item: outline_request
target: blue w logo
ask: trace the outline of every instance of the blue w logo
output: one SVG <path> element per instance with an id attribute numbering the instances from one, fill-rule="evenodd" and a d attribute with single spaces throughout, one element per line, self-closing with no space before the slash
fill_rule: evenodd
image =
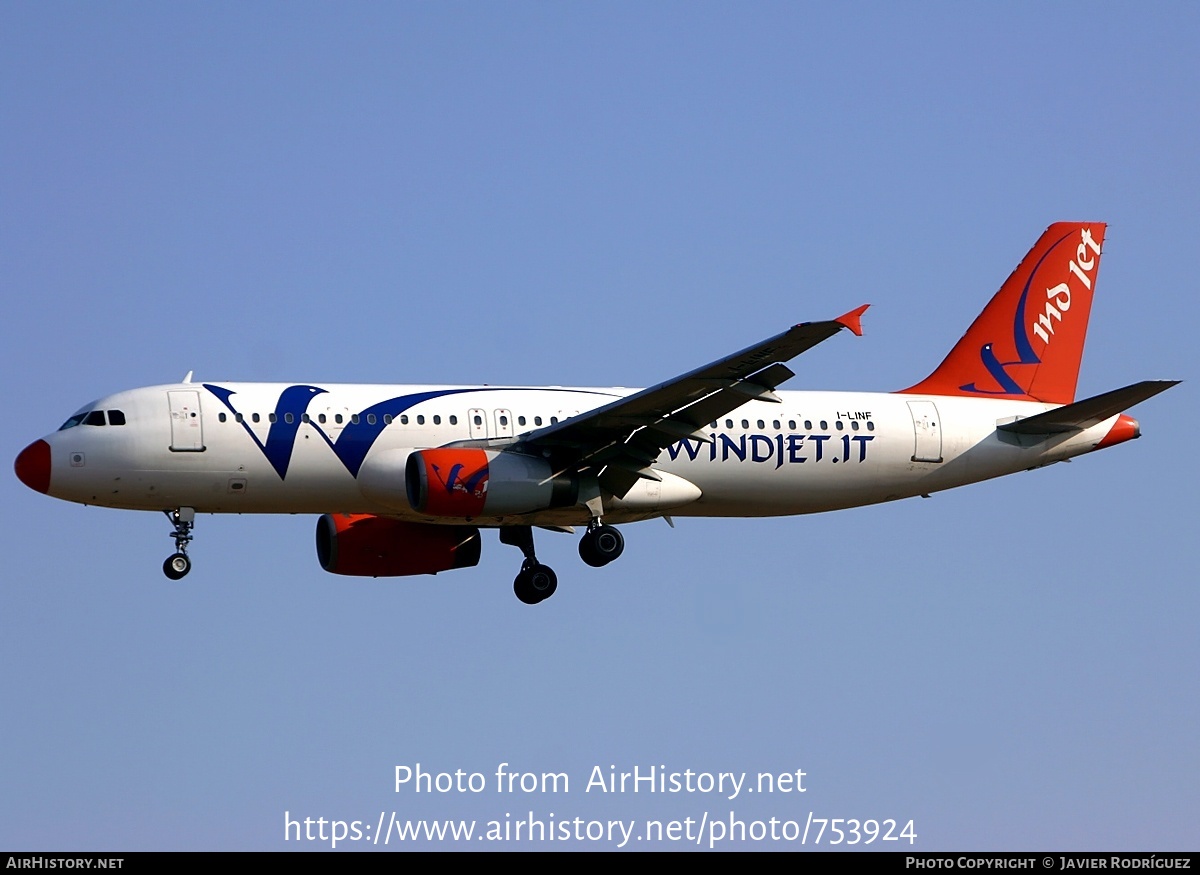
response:
<path id="1" fill-rule="evenodd" d="M 306 423 L 319 434 L 352 476 L 356 477 L 367 454 L 391 419 L 421 402 L 435 398 L 468 392 L 495 391 L 491 389 L 452 389 L 416 393 L 395 397 L 376 404 L 351 417 L 334 441 L 317 422 Z M 231 401 L 236 391 L 210 384 L 203 384 L 205 388 L 218 398 L 238 419 L 247 433 L 283 480 L 286 476 L 299 430 L 312 399 L 328 390 L 308 385 L 289 386 L 281 394 L 275 407 L 274 416 L 265 442 L 258 437 Z"/>

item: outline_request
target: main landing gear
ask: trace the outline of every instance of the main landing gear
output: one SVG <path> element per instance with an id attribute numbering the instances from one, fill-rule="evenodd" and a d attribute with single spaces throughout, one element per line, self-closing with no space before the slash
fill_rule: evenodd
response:
<path id="1" fill-rule="evenodd" d="M 172 511 L 164 511 L 165 515 L 171 520 L 175 530 L 171 533 L 175 543 L 176 552 L 166 559 L 163 564 L 164 573 L 170 580 L 181 580 L 191 569 L 191 561 L 187 554 L 187 546 L 193 537 L 191 533 L 194 526 L 195 510 L 190 507 L 182 507 Z"/>
<path id="2" fill-rule="evenodd" d="M 591 567 L 601 567 L 615 560 L 622 554 L 624 547 L 624 538 L 615 526 L 602 524 L 598 518 L 593 518 L 586 533 L 582 537 L 579 543 L 579 553 L 582 560 Z"/>
<path id="3" fill-rule="evenodd" d="M 536 557 L 531 526 L 507 526 L 499 528 L 500 542 L 520 548 L 525 558 L 514 582 L 514 591 L 519 600 L 526 604 L 537 604 L 553 595 L 557 588 L 557 576 L 549 566 L 539 563 Z M 579 553 L 584 562 L 593 567 L 601 567 L 617 559 L 624 550 L 624 538 L 614 526 L 603 524 L 599 518 L 594 518 L 579 543 Z"/>
<path id="4" fill-rule="evenodd" d="M 557 576 L 551 568 L 538 562 L 535 555 L 531 526 L 511 526 L 500 528 L 500 542 L 520 548 L 525 557 L 520 570 L 514 582 L 514 591 L 519 600 L 528 605 L 536 604 L 553 595 L 557 588 Z"/>

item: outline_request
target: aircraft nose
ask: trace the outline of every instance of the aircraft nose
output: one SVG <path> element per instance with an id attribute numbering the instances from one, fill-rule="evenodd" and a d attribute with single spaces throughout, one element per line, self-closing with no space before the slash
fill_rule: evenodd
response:
<path id="1" fill-rule="evenodd" d="M 14 469 L 17 476 L 25 485 L 34 490 L 44 494 L 48 492 L 51 472 L 51 453 L 49 444 L 44 440 L 38 440 L 26 447 L 18 456 L 14 464 Z"/>

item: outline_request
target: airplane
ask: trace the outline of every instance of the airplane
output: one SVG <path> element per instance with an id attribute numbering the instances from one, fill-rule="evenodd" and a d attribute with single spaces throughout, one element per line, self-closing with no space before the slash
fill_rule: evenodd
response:
<path id="1" fill-rule="evenodd" d="M 179 580 L 192 568 L 188 552 L 197 513 L 319 513 L 316 536 L 319 563 L 328 573 L 378 577 L 434 574 L 479 563 L 482 529 L 497 529 L 501 543 L 517 547 L 524 556 L 513 590 L 522 603 L 538 604 L 557 591 L 557 574 L 535 557 L 533 527 L 568 532 L 584 526 L 578 552 L 587 565 L 601 567 L 620 557 L 625 543 L 618 524 L 662 517 L 749 517 L 817 513 L 919 496 L 1054 463 L 1138 438 L 1141 426 L 1124 411 L 1179 382 L 1143 381 L 1076 402 L 1076 387 L 1106 224 L 1066 222 L 1051 224 L 939 366 L 924 380 L 894 393 L 775 391 L 795 373 L 784 363 L 846 329 L 859 337 L 866 304 L 831 320 L 805 323 L 648 389 L 499 386 L 281 384 L 191 381 L 120 392 L 83 406 L 56 431 L 26 446 L 13 465 L 18 478 L 36 492 L 88 505 L 164 512 L 172 522 L 175 551 L 162 565 L 167 578 Z"/>

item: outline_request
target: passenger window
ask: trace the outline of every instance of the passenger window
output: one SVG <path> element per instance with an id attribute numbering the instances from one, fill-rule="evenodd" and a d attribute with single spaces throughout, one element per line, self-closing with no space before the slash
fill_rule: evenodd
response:
<path id="1" fill-rule="evenodd" d="M 870 431 L 874 431 L 874 423 L 868 420 L 867 425 L 867 430 Z"/>
<path id="2" fill-rule="evenodd" d="M 285 423 L 290 424 L 294 423 L 294 415 L 290 412 L 285 412 L 284 417 Z"/>
<path id="3" fill-rule="evenodd" d="M 811 431 L 812 427 L 812 423 L 809 419 L 804 421 L 804 426 L 807 431 Z"/>
<path id="4" fill-rule="evenodd" d="M 843 423 L 841 420 L 837 420 L 836 422 L 835 420 L 835 426 L 838 431 L 844 430 L 843 429 Z"/>
<path id="5" fill-rule="evenodd" d="M 741 422 L 741 428 L 744 430 L 748 430 L 749 426 L 749 421 L 744 419 Z"/>
<path id="6" fill-rule="evenodd" d="M 98 426 L 102 426 L 106 424 L 105 420 L 104 411 L 96 410 L 88 413 L 83 421 L 84 425 Z"/>
<path id="7" fill-rule="evenodd" d="M 727 419 L 725 425 L 726 429 L 731 429 L 734 427 L 734 423 L 732 419 Z"/>
<path id="8" fill-rule="evenodd" d="M 432 419 L 433 419 L 433 424 L 438 425 L 442 424 L 441 423 L 441 419 L 440 415 L 434 415 Z"/>
<path id="9" fill-rule="evenodd" d="M 425 419 L 424 415 L 417 415 L 416 420 L 418 425 L 425 425 Z"/>
<path id="10" fill-rule="evenodd" d="M 474 415 L 473 420 L 474 425 L 478 427 L 478 426 L 482 426 L 482 418 L 478 415 Z"/>
<path id="11" fill-rule="evenodd" d="M 341 425 L 343 422 L 343 415 L 339 413 L 335 415 L 334 419 L 336 424 Z"/>
<path id="12" fill-rule="evenodd" d="M 239 413 L 235 413 L 235 421 L 241 424 L 244 420 L 243 414 Z"/>
<path id="13" fill-rule="evenodd" d="M 542 426 L 543 421 L 541 416 L 534 416 L 534 422 L 535 426 Z"/>
<path id="14" fill-rule="evenodd" d="M 355 424 L 355 425 L 359 424 L 360 420 L 359 414 L 352 414 L 350 418 L 351 424 Z"/>
<path id="15" fill-rule="evenodd" d="M 273 412 L 268 415 L 268 421 L 273 424 L 277 422 L 277 414 Z"/>
<path id="16" fill-rule="evenodd" d="M 393 423 L 393 418 L 391 414 L 385 414 L 383 418 L 385 425 L 389 425 Z"/>
<path id="17" fill-rule="evenodd" d="M 551 424 L 557 424 L 559 420 L 556 416 L 552 416 L 550 419 Z"/>
<path id="18" fill-rule="evenodd" d="M 796 422 L 793 420 L 788 420 L 788 426 L 789 430 L 794 431 L 796 428 Z"/>
<path id="19" fill-rule="evenodd" d="M 518 425 L 522 426 L 526 426 L 526 417 L 522 415 L 518 417 Z"/>
<path id="20" fill-rule="evenodd" d="M 855 420 L 851 422 L 851 430 L 858 431 L 860 427 L 859 422 Z"/>
<path id="21" fill-rule="evenodd" d="M 226 422 L 227 418 L 226 413 L 220 412 L 218 415 L 218 421 L 222 423 Z"/>
<path id="22" fill-rule="evenodd" d="M 820 427 L 822 431 L 828 430 L 828 428 L 827 421 L 822 420 L 821 422 L 820 420 Z"/>
<path id="23" fill-rule="evenodd" d="M 369 413 L 366 418 L 367 420 L 367 424 L 371 425 L 375 425 L 377 420 L 375 414 Z"/>
<path id="24" fill-rule="evenodd" d="M 781 426 L 781 424 L 779 420 L 775 420 L 774 422 L 773 420 L 773 428 L 776 430 L 780 430 Z"/>
<path id="25" fill-rule="evenodd" d="M 763 420 L 758 420 L 757 423 L 757 428 L 761 430 L 765 428 L 765 424 Z"/>
<path id="26" fill-rule="evenodd" d="M 259 413 L 252 413 L 251 416 L 252 422 L 256 423 L 260 423 L 261 418 Z"/>
<path id="27" fill-rule="evenodd" d="M 125 414 L 120 410 L 110 410 L 108 413 L 109 424 L 115 426 L 122 426 L 126 424 Z"/>
<path id="28" fill-rule="evenodd" d="M 318 415 L 318 422 L 321 424 L 326 424 L 327 420 L 326 414 L 322 413 Z"/>
<path id="29" fill-rule="evenodd" d="M 302 422 L 307 423 L 311 422 L 310 416 L 307 412 L 302 415 Z"/>
<path id="30" fill-rule="evenodd" d="M 402 414 L 400 418 L 401 424 L 406 425 L 410 422 L 407 414 Z"/>
<path id="31" fill-rule="evenodd" d="M 457 425 L 457 416 L 452 414 L 449 418 L 449 424 L 453 425 Z"/>

